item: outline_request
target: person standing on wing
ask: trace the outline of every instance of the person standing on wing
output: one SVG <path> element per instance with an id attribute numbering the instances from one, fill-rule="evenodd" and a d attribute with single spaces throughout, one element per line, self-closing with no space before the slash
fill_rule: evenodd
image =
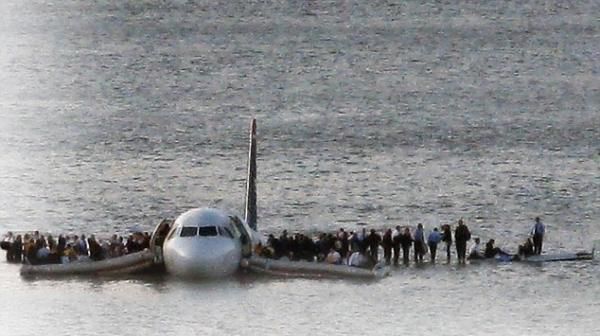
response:
<path id="1" fill-rule="evenodd" d="M 466 247 L 467 243 L 471 238 L 471 234 L 468 228 L 464 223 L 462 218 L 458 221 L 458 225 L 455 231 L 455 242 L 458 259 L 458 262 L 464 264 L 466 257 Z"/>
<path id="2" fill-rule="evenodd" d="M 533 238 L 534 250 L 534 254 L 538 255 L 541 254 L 544 235 L 545 233 L 545 225 L 541 222 L 540 217 L 536 217 L 534 226 L 531 232 Z"/>
<path id="3" fill-rule="evenodd" d="M 442 240 L 442 236 L 439 232 L 437 227 L 433 229 L 433 230 L 429 235 L 427 240 L 428 242 L 431 260 L 432 263 L 435 263 L 436 253 L 438 243 Z"/>
<path id="4" fill-rule="evenodd" d="M 409 253 L 413 240 L 410 231 L 409 227 L 404 228 L 404 233 L 399 236 L 399 241 L 403 251 L 403 263 L 406 265 L 410 264 L 409 263 Z"/>
<path id="5" fill-rule="evenodd" d="M 393 262 L 396 267 L 398 264 L 400 254 L 401 238 L 402 235 L 401 228 L 398 224 L 392 234 L 392 238 L 393 258 Z"/>
<path id="6" fill-rule="evenodd" d="M 414 257 L 415 263 L 418 263 L 423 262 L 423 257 L 425 253 L 425 244 L 423 226 L 420 222 L 417 226 L 417 228 L 414 233 Z"/>
<path id="7" fill-rule="evenodd" d="M 391 229 L 387 229 L 382 239 L 381 244 L 383 248 L 384 252 L 384 257 L 386 265 L 390 265 L 391 264 L 392 252 L 393 244 L 392 235 L 392 231 Z"/>
<path id="8" fill-rule="evenodd" d="M 442 241 L 446 242 L 446 247 L 447 263 L 450 263 L 451 259 L 451 252 L 452 238 L 452 234 L 451 229 L 449 224 L 446 224 L 442 226 Z"/>

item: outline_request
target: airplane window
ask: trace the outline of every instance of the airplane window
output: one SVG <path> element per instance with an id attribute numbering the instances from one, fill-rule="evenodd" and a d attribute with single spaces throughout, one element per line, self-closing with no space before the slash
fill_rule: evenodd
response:
<path id="1" fill-rule="evenodd" d="M 180 237 L 187 237 L 196 236 L 198 231 L 198 228 L 196 227 L 182 227 Z"/>
<path id="2" fill-rule="evenodd" d="M 208 226 L 206 227 L 200 227 L 199 230 L 199 236 L 218 236 L 217 229 L 215 226 Z"/>
<path id="3" fill-rule="evenodd" d="M 226 227 L 219 227 L 219 231 L 221 236 L 224 236 L 233 239 L 234 237 L 231 231 Z"/>

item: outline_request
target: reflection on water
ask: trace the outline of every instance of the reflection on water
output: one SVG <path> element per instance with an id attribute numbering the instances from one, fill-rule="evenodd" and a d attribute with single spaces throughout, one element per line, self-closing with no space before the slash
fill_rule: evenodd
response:
<path id="1" fill-rule="evenodd" d="M 547 263 L 541 266 L 515 263 L 499 264 L 492 263 L 472 265 L 441 264 L 394 268 L 391 276 L 377 281 L 350 281 L 343 279 L 302 279 L 274 278 L 245 274 L 219 281 L 185 281 L 164 276 L 146 276 L 119 278 L 90 278 L 80 277 L 57 280 L 40 279 L 26 280 L 18 278 L 18 266 L 2 264 L 1 269 L 4 301 L 19 303 L 19 309 L 6 309 L 1 312 L 5 330 L 33 324 L 28 310 L 36 313 L 34 325 L 80 325 L 84 335 L 92 335 L 110 325 L 125 328 L 135 320 L 144 322 L 135 326 L 135 333 L 178 335 L 199 330 L 211 334 L 235 333 L 259 333 L 292 335 L 301 332 L 359 333 L 392 335 L 397 333 L 399 321 L 413 321 L 414 325 L 403 333 L 411 335 L 433 332 L 443 325 L 450 334 L 478 334 L 483 331 L 489 334 L 518 335 L 532 330 L 532 323 L 540 323 L 533 334 L 541 335 L 551 331 L 566 332 L 572 330 L 583 332 L 596 329 L 593 317 L 598 313 L 598 298 L 596 275 L 600 269 L 597 262 Z M 551 324 L 554 320 L 577 315 L 577 324 Z M 568 299 L 553 290 L 569 290 Z M 55 312 L 58 304 L 62 313 Z"/>

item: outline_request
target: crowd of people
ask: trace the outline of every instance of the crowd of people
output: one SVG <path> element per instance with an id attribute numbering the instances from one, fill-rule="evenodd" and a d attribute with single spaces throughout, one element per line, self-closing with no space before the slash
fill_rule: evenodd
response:
<path id="1" fill-rule="evenodd" d="M 388 265 L 398 265 L 401 259 L 403 264 L 409 264 L 411 252 L 415 263 L 422 263 L 427 252 L 432 263 L 436 262 L 438 246 L 443 243 L 447 263 L 451 261 L 452 255 L 451 250 L 454 245 L 459 263 L 464 264 L 467 259 L 479 259 L 494 258 L 498 256 L 514 259 L 535 254 L 540 254 L 545 229 L 538 216 L 531 234 L 533 238 L 528 238 L 523 244 L 519 245 L 517 254 L 513 255 L 495 246 L 495 239 L 489 239 L 482 250 L 480 243 L 480 238 L 474 236 L 472 246 L 467 250 L 467 244 L 473 238 L 470 231 L 463 219 L 459 220 L 453 233 L 450 224 L 442 225 L 439 229 L 435 227 L 426 235 L 421 222 L 414 228 L 397 226 L 393 229 L 389 228 L 384 230 L 382 234 L 373 229 L 347 232 L 343 227 L 334 233 L 321 233 L 313 237 L 300 233 L 289 234 L 285 229 L 279 237 L 272 234 L 269 235 L 265 246 L 258 245 L 254 253 L 264 257 L 277 259 L 284 258 L 294 261 L 300 260 L 324 262 L 332 264 L 342 264 L 361 267 L 371 267 L 382 260 Z M 383 250 L 383 257 L 380 261 L 380 250 Z"/>
<path id="2" fill-rule="evenodd" d="M 459 220 L 453 234 L 450 224 L 442 225 L 439 230 L 436 226 L 426 235 L 421 222 L 414 228 L 397 226 L 393 229 L 385 229 L 382 234 L 373 229 L 347 232 L 343 227 L 334 233 L 321 233 L 314 237 L 299 233 L 289 234 L 285 229 L 278 238 L 274 234 L 269 235 L 265 246 L 258 244 L 255 248 L 255 254 L 274 259 L 286 258 L 293 261 L 301 260 L 322 262 L 369 268 L 382 261 L 389 265 L 398 265 L 401 259 L 404 264 L 409 264 L 411 252 L 415 263 L 422 263 L 427 252 L 432 263 L 436 261 L 438 246 L 443 243 L 447 262 L 451 261 L 451 250 L 453 243 L 459 263 L 465 263 L 467 259 L 484 259 L 499 256 L 513 259 L 541 253 L 545 227 L 540 218 L 536 217 L 534 226 L 527 240 L 518 247 L 517 255 L 512 255 L 495 246 L 495 239 L 489 239 L 482 252 L 479 238 L 475 237 L 467 254 L 467 244 L 471 239 L 471 233 L 463 219 Z M 87 238 L 83 235 L 59 235 L 56 240 L 51 234 L 45 236 L 36 231 L 22 235 L 9 232 L 0 243 L 0 247 L 7 251 L 6 257 L 8 262 L 34 264 L 69 263 L 85 257 L 96 261 L 141 251 L 149 247 L 150 237 L 148 233 L 133 233 L 125 240 L 122 236 L 114 235 L 109 239 L 98 239 L 93 235 Z M 162 241 L 169 229 L 168 225 L 158 235 L 156 243 L 162 246 Z M 380 249 L 383 250 L 383 257 L 380 261 Z"/>
<path id="3" fill-rule="evenodd" d="M 130 234 L 126 240 L 121 236 L 115 234 L 109 239 L 97 239 L 93 234 L 86 238 L 85 234 L 79 235 L 60 235 L 56 238 L 49 234 L 45 236 L 36 231 L 35 232 L 15 235 L 11 232 L 8 232 L 1 243 L 1 248 L 7 251 L 6 256 L 8 262 L 17 263 L 25 263 L 34 265 L 47 264 L 69 263 L 84 258 L 88 258 L 96 261 L 141 251 L 149 247 L 150 237 L 148 233 L 139 232 Z"/>

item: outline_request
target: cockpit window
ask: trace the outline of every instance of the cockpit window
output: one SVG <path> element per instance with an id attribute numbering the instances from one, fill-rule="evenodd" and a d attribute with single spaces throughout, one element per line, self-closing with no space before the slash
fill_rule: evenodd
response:
<path id="1" fill-rule="evenodd" d="M 198 231 L 198 227 L 182 227 L 180 237 L 187 237 L 196 236 Z"/>
<path id="2" fill-rule="evenodd" d="M 234 237 L 232 233 L 229 229 L 230 228 L 224 227 L 218 227 L 220 235 L 226 237 L 233 239 Z"/>
<path id="3" fill-rule="evenodd" d="M 199 236 L 218 236 L 217 229 L 215 226 L 207 226 L 205 227 L 200 227 L 199 230 Z"/>

